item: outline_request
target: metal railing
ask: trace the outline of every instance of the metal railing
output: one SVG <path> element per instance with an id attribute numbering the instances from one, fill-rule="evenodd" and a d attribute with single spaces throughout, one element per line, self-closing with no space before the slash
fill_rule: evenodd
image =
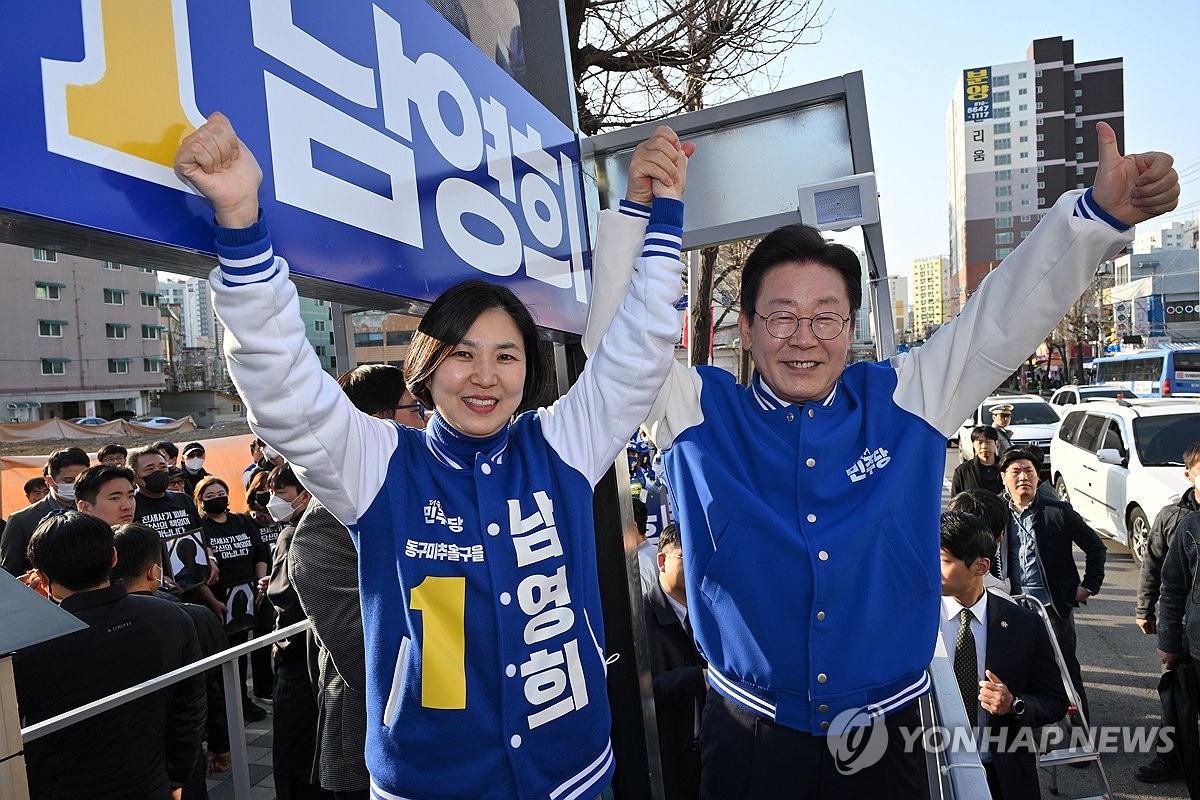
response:
<path id="1" fill-rule="evenodd" d="M 25 744 L 164 688 L 219 666 L 222 671 L 230 744 L 231 766 L 230 773 L 235 800 L 250 800 L 251 794 L 250 775 L 242 707 L 243 688 L 237 660 L 251 652 L 307 630 L 310 622 L 303 621 L 264 635 L 122 691 L 22 729 L 21 740 Z M 14 795 L 15 800 L 28 800 L 27 789 L 25 794 Z"/>

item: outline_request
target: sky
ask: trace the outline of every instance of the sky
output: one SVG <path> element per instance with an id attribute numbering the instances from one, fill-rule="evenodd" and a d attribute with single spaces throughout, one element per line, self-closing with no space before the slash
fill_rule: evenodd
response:
<path id="1" fill-rule="evenodd" d="M 948 254 L 948 236 L 945 120 L 955 83 L 962 69 L 1024 60 L 1032 40 L 1056 36 L 1074 40 L 1076 62 L 1118 57 L 1124 58 L 1126 149 L 1131 152 L 1158 150 L 1173 154 L 1182 181 L 1181 210 L 1168 218 L 1177 221 L 1200 211 L 1200 110 L 1194 89 L 1200 74 L 1200 3 L 1195 0 L 1142 0 L 1136 3 L 1095 0 L 1084 4 L 1052 0 L 1009 0 L 975 5 L 945 2 L 898 2 L 894 0 L 825 0 L 821 15 L 828 18 L 819 43 L 794 49 L 787 57 L 779 90 L 855 71 L 864 73 L 888 274 L 911 274 L 911 262 L 923 256 Z"/>

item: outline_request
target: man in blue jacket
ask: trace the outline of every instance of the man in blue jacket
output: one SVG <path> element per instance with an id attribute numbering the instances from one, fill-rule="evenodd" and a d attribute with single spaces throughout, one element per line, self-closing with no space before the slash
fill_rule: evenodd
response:
<path id="1" fill-rule="evenodd" d="M 1176 207 L 1179 181 L 1165 153 L 1121 157 L 1112 128 L 1099 122 L 1099 165 L 1094 189 L 1066 193 L 1024 242 L 982 284 L 958 318 L 940 329 L 923 347 L 881 363 L 846 364 L 861 296 L 861 267 L 857 255 L 804 225 L 787 226 L 767 236 L 742 267 L 740 333 L 757 369 L 749 387 L 738 386 L 731 375 L 717 368 L 673 369 L 646 424 L 662 457 L 683 544 L 692 623 L 711 684 L 701 736 L 702 797 L 927 797 L 924 753 L 905 753 L 899 729 L 920 726 L 915 700 L 930 689 L 926 670 L 936 642 L 940 588 L 938 520 L 946 439 L 992 389 L 1018 368 L 1091 281 L 1097 266 L 1131 241 L 1130 227 Z M 585 349 L 598 343 L 626 289 L 642 229 L 632 217 L 599 244 Z M 887 751 L 868 764 L 835 759 L 826 736 L 882 719 L 890 730 Z"/>

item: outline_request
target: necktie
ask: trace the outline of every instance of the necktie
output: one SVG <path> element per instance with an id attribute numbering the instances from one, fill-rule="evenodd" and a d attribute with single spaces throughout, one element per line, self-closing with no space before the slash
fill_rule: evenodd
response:
<path id="1" fill-rule="evenodd" d="M 963 608 L 960 614 L 960 628 L 957 636 L 953 664 L 954 669 L 970 725 L 975 727 L 979 705 L 978 699 L 979 691 L 979 677 L 977 672 L 976 643 L 970 625 L 973 615 L 970 609 Z"/>

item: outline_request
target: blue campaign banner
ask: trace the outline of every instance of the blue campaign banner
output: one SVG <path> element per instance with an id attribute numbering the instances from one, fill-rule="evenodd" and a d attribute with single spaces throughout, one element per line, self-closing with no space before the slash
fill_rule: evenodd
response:
<path id="1" fill-rule="evenodd" d="M 6 124 L 0 127 L 5 163 L 0 208 L 195 251 L 212 253 L 209 207 L 176 179 L 170 166 L 177 143 L 216 109 L 227 114 L 264 169 L 261 202 L 278 251 L 298 274 L 426 301 L 457 281 L 480 277 L 509 285 L 530 305 L 540 325 L 580 333 L 585 318 L 590 268 L 577 143 L 573 133 L 423 0 L 252 0 L 40 0 L 6 4 L 1 56 Z"/>

